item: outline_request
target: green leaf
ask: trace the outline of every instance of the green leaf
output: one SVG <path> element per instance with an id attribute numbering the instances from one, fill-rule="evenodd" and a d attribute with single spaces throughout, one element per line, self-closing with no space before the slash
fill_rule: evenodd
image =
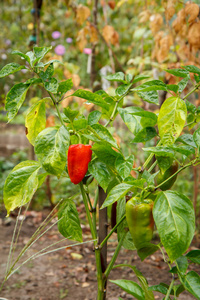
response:
<path id="1" fill-rule="evenodd" d="M 8 93 L 6 97 L 5 108 L 8 112 L 8 122 L 10 122 L 17 114 L 25 99 L 27 91 L 28 91 L 30 84 L 26 84 L 20 83 L 19 84 L 15 84 Z"/>
<path id="2" fill-rule="evenodd" d="M 167 86 L 168 90 L 173 91 L 176 93 L 178 92 L 179 86 L 174 84 L 168 84 Z"/>
<path id="3" fill-rule="evenodd" d="M 147 280 L 143 275 L 136 267 L 137 266 L 133 266 L 128 264 L 122 264 L 115 266 L 118 267 L 127 267 L 131 268 L 137 277 L 144 292 L 145 296 L 145 300 L 155 300 L 154 296 L 152 291 L 148 290 L 150 289 L 148 285 L 148 281 Z"/>
<path id="4" fill-rule="evenodd" d="M 180 142 L 181 142 L 186 145 L 196 148 L 197 145 L 195 144 L 194 140 L 193 135 L 189 134 L 183 134 L 175 141 Z"/>
<path id="5" fill-rule="evenodd" d="M 190 102 L 186 99 L 186 101 L 185 99 L 186 105 L 188 112 L 192 112 L 190 113 L 195 114 L 196 110 L 197 110 L 195 105 Z"/>
<path id="6" fill-rule="evenodd" d="M 152 147 L 142 148 L 143 150 L 147 152 L 157 154 L 155 155 L 159 156 L 174 157 L 174 151 L 169 147 L 164 147 L 158 146 L 156 147 Z"/>
<path id="7" fill-rule="evenodd" d="M 196 299 L 200 299 L 200 276 L 194 271 L 190 271 L 184 276 L 180 278 L 182 283 L 187 291 L 191 293 L 192 295 L 196 297 Z"/>
<path id="8" fill-rule="evenodd" d="M 150 77 L 151 76 L 145 75 L 136 75 L 134 78 L 133 82 L 131 83 L 134 84 L 144 79 L 146 79 Z"/>
<path id="9" fill-rule="evenodd" d="M 115 165 L 115 161 L 117 157 L 122 156 L 122 155 L 113 149 L 112 150 L 111 144 L 110 146 L 107 142 L 101 141 L 103 142 L 97 142 L 92 146 L 92 150 L 96 155 L 99 159 L 100 160 L 113 168 Z"/>
<path id="10" fill-rule="evenodd" d="M 134 143 L 144 143 L 150 140 L 156 136 L 157 136 L 157 133 L 155 128 L 153 127 L 146 127 L 136 134 L 134 139 L 133 140 Z"/>
<path id="11" fill-rule="evenodd" d="M 80 112 L 76 110 L 72 110 L 70 107 L 66 107 L 66 109 L 65 107 L 63 111 L 65 115 L 72 123 L 73 121 L 77 116 L 79 113 Z"/>
<path id="12" fill-rule="evenodd" d="M 40 61 L 52 48 L 52 46 L 48 47 L 39 47 L 35 46 L 34 48 L 33 46 L 33 51 L 35 55 L 36 59 L 34 60 L 34 64 Z"/>
<path id="13" fill-rule="evenodd" d="M 103 140 L 107 142 L 115 148 L 117 149 L 119 148 L 115 139 L 114 139 L 112 135 L 107 128 L 106 129 L 103 125 L 99 124 L 95 124 L 90 127 L 96 132 L 96 134 L 101 138 L 99 139 Z M 87 128 L 90 129 L 89 125 Z"/>
<path id="14" fill-rule="evenodd" d="M 56 62 L 62 64 L 63 66 L 63 62 L 60 61 L 56 59 L 52 59 L 54 60 L 51 60 L 45 63 L 44 66 L 45 66 L 52 63 Z M 37 67 L 37 66 L 36 65 L 36 67 Z"/>
<path id="15" fill-rule="evenodd" d="M 178 83 L 178 92 L 180 93 L 184 90 L 187 85 L 189 78 L 187 77 L 183 79 Z"/>
<path id="16" fill-rule="evenodd" d="M 184 195 L 174 191 L 167 191 L 159 193 L 154 203 L 153 212 L 154 220 L 156 224 L 162 243 L 171 261 L 172 262 L 183 254 L 188 248 L 193 238 L 195 230 L 195 218 L 193 206 L 191 201 Z"/>
<path id="17" fill-rule="evenodd" d="M 131 155 L 125 159 L 121 156 L 117 157 L 115 163 L 116 170 L 117 170 L 119 174 L 122 178 L 123 179 L 124 179 L 129 176 L 130 173 L 133 167 L 134 157 L 134 155 Z"/>
<path id="18" fill-rule="evenodd" d="M 133 134 L 137 134 L 141 129 L 142 131 L 142 127 L 140 123 L 141 119 L 141 117 L 135 116 L 131 114 L 126 110 L 128 109 L 118 108 L 119 113 L 121 117 L 125 124 Z"/>
<path id="19" fill-rule="evenodd" d="M 38 172 L 41 167 L 39 163 L 35 161 L 31 161 L 30 160 L 19 163 L 13 170 L 12 170 L 5 181 L 4 190 L 3 195 L 4 193 L 4 203 L 7 210 L 7 214 L 9 215 L 11 210 L 12 212 L 15 208 L 23 206 L 31 200 L 34 194 L 38 187 Z"/>
<path id="20" fill-rule="evenodd" d="M 200 128 L 199 128 L 196 130 L 195 131 L 193 135 L 193 138 L 195 143 L 198 148 L 200 147 Z"/>
<path id="21" fill-rule="evenodd" d="M 60 82 L 58 88 L 57 93 L 61 96 L 67 92 L 68 91 L 72 89 L 73 85 L 72 79 L 71 78 L 65 81 Z"/>
<path id="22" fill-rule="evenodd" d="M 93 177 L 97 180 L 98 184 L 102 187 L 105 192 L 106 192 L 108 186 L 110 182 L 113 178 L 113 174 L 114 175 L 108 166 L 103 162 L 98 159 L 97 159 L 90 161 L 88 168 L 89 173 L 93 175 Z"/>
<path id="23" fill-rule="evenodd" d="M 191 73 L 195 73 L 200 75 L 200 69 L 197 67 L 193 65 L 189 65 L 182 67 L 186 70 Z"/>
<path id="24" fill-rule="evenodd" d="M 47 68 L 45 72 L 46 77 L 47 79 L 52 77 L 54 73 L 54 67 L 52 62 Z"/>
<path id="25" fill-rule="evenodd" d="M 38 102 L 34 104 L 28 109 L 25 120 L 25 124 L 27 132 L 26 136 L 31 144 L 34 145 L 36 137 L 41 131 L 45 129 L 46 125 L 46 116 L 45 103 L 45 99 L 43 99 Z"/>
<path id="26" fill-rule="evenodd" d="M 139 107 L 130 107 L 126 109 L 127 112 L 133 115 L 137 116 L 142 117 L 141 120 L 141 125 L 144 127 L 150 126 L 154 126 L 157 122 L 157 118 L 156 114 L 152 113 L 153 112 L 146 111 Z"/>
<path id="27" fill-rule="evenodd" d="M 193 262 L 193 263 L 200 264 L 200 250 L 192 250 L 186 254 L 186 256 L 189 260 Z"/>
<path id="28" fill-rule="evenodd" d="M 42 80 L 39 78 L 31 78 L 27 80 L 24 84 L 30 84 L 30 85 L 42 83 Z"/>
<path id="29" fill-rule="evenodd" d="M 73 125 L 75 129 L 76 130 L 78 131 L 86 128 L 88 124 L 87 121 L 87 120 L 84 115 L 82 115 L 78 116 L 73 122 Z"/>
<path id="30" fill-rule="evenodd" d="M 126 195 L 134 186 L 126 183 L 121 183 L 116 186 L 110 191 L 101 208 L 102 209 L 112 204 L 120 199 Z"/>
<path id="31" fill-rule="evenodd" d="M 95 110 L 91 112 L 90 112 L 88 116 L 88 125 L 92 126 L 93 125 L 97 123 L 101 117 L 102 114 L 100 114 L 102 113 L 96 110 Z"/>
<path id="32" fill-rule="evenodd" d="M 147 246 L 144 247 L 138 250 L 137 251 L 138 255 L 142 261 L 147 257 L 151 255 L 156 252 L 156 251 L 160 249 L 159 246 L 151 243 L 147 243 Z"/>
<path id="33" fill-rule="evenodd" d="M 187 116 L 187 112 L 186 105 L 184 101 L 178 97 L 171 97 L 167 99 L 166 99 L 162 106 L 161 107 L 158 118 L 158 126 L 159 132 L 163 145 L 169 145 L 174 143 L 177 138 L 178 138 L 184 127 Z"/>
<path id="34" fill-rule="evenodd" d="M 74 96 L 82 98 L 88 100 L 89 103 L 94 103 L 94 104 L 106 109 L 107 110 L 109 110 L 109 106 L 100 95 L 93 93 L 92 92 L 80 89 L 79 89 L 72 95 Z"/>
<path id="35" fill-rule="evenodd" d="M 128 280 L 122 279 L 120 280 L 109 280 L 110 282 L 115 284 L 125 291 L 126 292 L 131 295 L 135 297 L 136 299 L 141 300 L 145 300 L 145 295 L 141 287 L 135 282 Z"/>
<path id="36" fill-rule="evenodd" d="M 135 266 L 131 266 L 132 269 L 140 282 L 142 288 L 145 294 L 145 300 L 147 299 L 149 300 L 153 300 L 155 299 L 152 291 L 149 290 L 149 288 L 148 283 L 146 279 L 143 275 Z"/>
<path id="37" fill-rule="evenodd" d="M 159 104 L 158 92 L 153 90 L 154 91 L 142 92 L 144 91 L 140 92 L 137 92 L 137 93 L 139 96 L 140 97 L 145 101 L 149 103 L 152 103 L 156 105 L 160 105 Z"/>
<path id="38" fill-rule="evenodd" d="M 128 84 L 123 84 L 118 87 L 115 92 L 118 97 L 119 95 L 119 97 L 123 95 L 126 96 L 124 95 L 128 92 L 132 85 L 132 83 Z"/>
<path id="39" fill-rule="evenodd" d="M 44 169 L 49 173 L 58 176 L 60 176 L 63 171 L 64 171 L 67 159 L 67 151 L 69 144 L 70 137 L 68 132 L 66 128 L 64 126 L 58 127 L 60 126 L 53 126 L 55 127 L 50 127 L 45 129 L 41 132 L 38 135 L 35 141 L 35 152 Z"/>
<path id="40" fill-rule="evenodd" d="M 165 284 L 160 283 L 159 285 L 154 285 L 149 287 L 149 290 L 152 291 L 158 292 L 163 294 L 166 295 L 168 290 L 168 287 L 170 287 L 165 285 Z"/>
<path id="41" fill-rule="evenodd" d="M 61 234 L 66 238 L 82 242 L 83 241 L 82 236 L 82 230 L 80 224 L 79 216 L 77 211 L 76 206 L 72 200 L 68 199 L 66 199 L 64 203 L 59 207 L 58 216 L 58 229 Z"/>
<path id="42" fill-rule="evenodd" d="M 189 155 L 194 154 L 195 154 L 195 151 L 194 147 L 186 145 L 172 145 L 171 148 L 175 151 L 180 153 L 188 157 Z"/>
<path id="43" fill-rule="evenodd" d="M 132 79 L 133 79 L 133 75 L 129 73 L 128 74 L 127 73 L 125 77 L 127 82 L 131 83 Z"/>
<path id="44" fill-rule="evenodd" d="M 6 65 L 0 70 L 0 78 L 2 78 L 6 76 L 14 73 L 22 69 L 26 69 L 26 67 L 18 64 L 16 63 L 10 63 Z"/>
<path id="45" fill-rule="evenodd" d="M 185 78 L 189 77 L 189 72 L 186 70 L 178 68 L 174 69 L 165 69 L 163 70 L 177 77 L 181 77 Z"/>
<path id="46" fill-rule="evenodd" d="M 57 82 L 56 78 L 50 78 L 49 80 L 44 82 L 44 86 L 47 91 L 52 93 L 55 94 L 57 93 L 58 85 L 58 80 Z"/>
<path id="47" fill-rule="evenodd" d="M 168 157 L 162 156 L 157 156 L 156 154 L 156 158 L 158 163 L 159 169 L 160 169 L 162 174 L 164 174 L 164 173 L 172 164 L 174 159 L 173 155 L 172 157 L 166 156 Z"/>
<path id="48" fill-rule="evenodd" d="M 119 82 L 126 83 L 126 81 L 124 79 L 125 76 L 123 72 L 116 72 L 118 73 L 108 75 L 103 78 L 107 79 L 109 81 L 115 81 Z"/>
<path id="49" fill-rule="evenodd" d="M 163 82 L 159 80 L 154 80 L 141 84 L 143 85 L 138 86 L 131 90 L 133 91 L 140 92 L 153 91 L 162 90 L 167 91 L 168 89 L 167 90 L 167 85 Z"/>
<path id="50" fill-rule="evenodd" d="M 31 67 L 33 67 L 33 63 L 36 57 L 35 56 L 33 52 L 31 51 L 30 51 L 25 54 L 17 50 L 15 50 L 11 52 L 11 54 L 15 54 L 18 55 L 23 59 L 24 59 L 28 62 Z"/>
<path id="51" fill-rule="evenodd" d="M 117 209 L 116 221 L 119 222 L 121 218 L 125 215 L 126 211 L 126 201 L 124 196 L 123 198 L 119 199 L 117 203 L 117 206 L 116 211 Z M 124 239 L 122 245 L 125 249 L 131 250 L 135 250 L 136 249 L 133 241 L 132 237 L 129 230 L 126 234 Z M 120 241 L 126 227 L 127 229 L 128 227 L 128 223 L 127 225 L 126 217 L 120 224 L 117 228 L 117 231 L 118 241 Z"/>
<path id="52" fill-rule="evenodd" d="M 184 275 L 186 273 L 188 266 L 189 266 L 188 261 L 186 256 L 180 256 L 180 257 L 176 259 L 176 264 L 177 268 L 181 275 Z"/>

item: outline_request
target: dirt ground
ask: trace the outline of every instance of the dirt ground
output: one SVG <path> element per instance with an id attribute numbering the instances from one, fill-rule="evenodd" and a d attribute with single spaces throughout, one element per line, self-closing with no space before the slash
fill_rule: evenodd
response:
<path id="1" fill-rule="evenodd" d="M 51 248 L 56 248 L 66 246 L 60 250 L 40 257 L 30 261 L 24 265 L 14 274 L 8 280 L 0 293 L 0 299 L 15 300 L 58 300 L 62 299 L 79 300 L 96 300 L 97 288 L 95 274 L 95 261 L 93 249 L 93 244 L 90 242 L 85 244 L 72 247 L 66 247 L 74 243 L 68 240 L 57 244 Z M 168 267 L 164 262 L 161 253 L 157 252 L 146 259 L 142 262 L 135 251 L 130 251 L 122 249 L 118 258 L 115 264 L 126 263 L 136 266 L 146 277 L 150 285 L 154 285 L 163 282 L 169 284 L 171 277 Z M 0 284 L 3 280 L 4 274 L 14 227 L 16 218 L 8 219 L 0 219 Z M 44 216 L 42 213 L 29 212 L 29 216 L 24 221 L 16 248 L 16 253 L 19 253 L 22 248 L 27 242 L 31 235 L 35 232 Z M 59 241 L 63 238 L 58 232 L 56 224 L 36 242 L 30 248 L 21 259 L 21 263 L 29 257 L 33 255 L 41 249 Z M 118 300 L 120 296 L 123 299 L 134 299 L 134 297 L 125 292 L 112 283 L 108 282 L 107 295 L 107 300 Z M 125 279 L 132 280 L 137 282 L 137 278 L 131 269 L 127 268 L 116 268 L 111 271 L 109 279 Z M 115 232 L 109 241 L 108 248 L 108 261 L 112 257 L 117 243 L 117 237 Z M 87 226 L 83 226 L 83 237 L 85 242 L 91 240 L 89 229 Z M 181 300 L 189 300 L 196 299 L 185 291 L 179 298 Z M 200 267 L 193 264 L 189 268 L 200 273 Z M 154 293 L 156 300 L 163 300 L 163 295 L 158 293 Z M 190 248 L 195 250 L 195 244 Z"/>

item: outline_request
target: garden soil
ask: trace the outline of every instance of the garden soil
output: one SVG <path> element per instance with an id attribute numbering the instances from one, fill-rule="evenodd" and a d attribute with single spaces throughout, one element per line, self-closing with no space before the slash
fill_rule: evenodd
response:
<path id="1" fill-rule="evenodd" d="M 63 238 L 58 232 L 56 225 L 51 228 L 27 250 L 19 262 L 23 262 L 35 254 L 42 249 L 54 244 L 51 248 L 48 248 L 44 251 L 49 251 L 56 248 L 63 248 L 59 250 L 39 257 L 33 260 L 30 260 L 14 273 L 5 283 L 3 289 L 0 293 L 0 299 L 15 300 L 58 300 L 62 299 L 71 300 L 95 300 L 97 292 L 95 261 L 92 242 L 86 242 L 91 240 L 89 228 L 82 224 L 84 244 L 73 246 L 74 242 L 67 240 L 59 242 Z M 142 262 L 135 251 L 130 251 L 123 248 L 115 264 L 127 263 L 136 266 L 143 274 L 147 278 L 149 285 L 155 285 L 161 282 L 169 284 L 171 277 L 168 267 L 164 262 L 161 253 L 157 252 L 146 259 Z M 16 220 L 16 216 L 8 219 L 4 218 L 0 218 L 0 282 L 2 282 L 5 270 L 14 228 Z M 21 251 L 44 218 L 45 212 L 28 212 L 23 224 L 19 238 L 16 247 L 16 254 Z M 127 299 L 136 299 L 128 294 L 112 283 L 108 281 L 107 290 L 107 300 Z M 132 270 L 127 268 L 116 268 L 111 271 L 109 279 L 124 279 L 131 280 L 138 282 L 136 277 Z M 117 244 L 117 236 L 115 232 L 108 243 L 108 262 L 114 254 L 115 248 Z M 181 300 L 191 300 L 195 298 L 185 291 L 179 298 Z M 200 273 L 200 267 L 196 265 L 191 265 L 189 269 L 194 270 Z M 159 300 L 163 299 L 163 294 L 155 293 L 155 299 Z M 197 249 L 195 243 L 190 249 Z M 82 222 L 86 224 L 84 215 Z M 53 225 L 51 222 L 48 226 Z"/>

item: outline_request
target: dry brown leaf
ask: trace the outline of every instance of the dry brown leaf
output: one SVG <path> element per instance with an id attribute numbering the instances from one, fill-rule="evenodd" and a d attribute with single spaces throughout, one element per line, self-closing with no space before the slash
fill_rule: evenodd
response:
<path id="1" fill-rule="evenodd" d="M 112 26 L 108 25 L 107 25 L 105 26 L 104 27 L 102 33 L 103 36 L 107 43 L 112 43 L 114 45 L 118 44 L 119 40 L 119 36 L 118 34 Z"/>
<path id="2" fill-rule="evenodd" d="M 191 46 L 196 48 L 199 49 L 200 49 L 200 21 L 196 23 L 194 23 L 192 24 L 189 29 L 188 36 L 188 41 Z"/>
<path id="3" fill-rule="evenodd" d="M 190 51 L 188 45 L 186 45 L 185 43 L 181 45 L 180 48 L 177 49 L 177 53 L 180 59 L 184 61 L 188 59 L 190 55 Z M 194 62 L 190 63 L 193 64 L 193 63 Z"/>
<path id="4" fill-rule="evenodd" d="M 89 30 L 90 42 L 93 43 L 97 43 L 98 41 L 98 33 L 95 27 L 91 25 L 89 26 Z"/>
<path id="5" fill-rule="evenodd" d="M 111 44 L 114 45 L 119 45 L 119 36 L 118 32 L 114 31 L 114 32 L 111 38 Z"/>
<path id="6" fill-rule="evenodd" d="M 108 4 L 111 9 L 114 9 L 116 4 L 114 0 L 110 0 L 109 2 L 108 0 Z"/>
<path id="7" fill-rule="evenodd" d="M 150 19 L 150 28 L 153 34 L 157 34 L 155 33 L 158 32 L 160 29 L 163 23 L 163 19 L 161 15 L 159 14 L 155 14 L 151 16 Z"/>
<path id="8" fill-rule="evenodd" d="M 172 6 L 167 6 L 167 7 L 165 11 L 165 16 L 167 20 L 170 20 L 173 16 L 175 13 L 175 7 L 171 5 Z"/>
<path id="9" fill-rule="evenodd" d="M 198 4 L 192 3 L 186 3 L 185 9 L 186 15 L 186 16 L 190 15 L 189 19 L 188 20 L 189 23 L 193 23 L 197 17 L 199 13 L 199 8 Z"/>
<path id="10" fill-rule="evenodd" d="M 83 50 L 86 46 L 87 45 L 87 41 L 86 34 L 88 33 L 88 29 L 85 27 L 81 29 L 78 33 L 77 40 L 77 44 L 80 51 L 83 52 Z"/>
<path id="11" fill-rule="evenodd" d="M 80 83 L 80 79 L 81 80 L 79 75 L 77 74 L 72 74 L 71 78 L 72 76 L 72 80 L 74 87 L 78 88 L 77 87 L 79 86 Z"/>
<path id="12" fill-rule="evenodd" d="M 185 9 L 181 9 L 178 13 L 177 16 L 177 18 L 173 21 L 172 26 L 174 29 L 177 34 L 182 28 L 182 26 L 186 24 L 186 14 Z"/>
<path id="13" fill-rule="evenodd" d="M 171 45 L 173 45 L 173 37 L 170 35 L 168 35 L 164 37 L 160 40 L 160 47 L 158 51 L 156 56 L 159 63 L 164 61 L 167 58 Z"/>
<path id="14" fill-rule="evenodd" d="M 74 92 L 74 90 L 69 90 L 71 91 L 67 91 L 64 96 L 64 99 L 61 103 L 63 108 L 67 107 L 69 104 L 70 103 L 73 101 L 73 96 L 69 96 L 72 95 Z M 65 98 L 66 97 L 68 98 Z"/>
<path id="15" fill-rule="evenodd" d="M 55 117 L 51 115 L 46 119 L 46 129 L 47 127 L 51 127 L 55 126 Z"/>
<path id="16" fill-rule="evenodd" d="M 147 23 L 145 22 L 149 21 L 150 16 L 150 12 L 147 10 L 143 11 L 139 14 L 139 23 Z"/>
<path id="17" fill-rule="evenodd" d="M 88 7 L 81 4 L 79 4 L 76 11 L 76 22 L 81 25 L 85 22 L 90 15 L 90 9 Z"/>
<path id="18" fill-rule="evenodd" d="M 94 106 L 94 104 L 92 103 L 85 103 L 83 104 L 87 111 L 91 111 Z"/>

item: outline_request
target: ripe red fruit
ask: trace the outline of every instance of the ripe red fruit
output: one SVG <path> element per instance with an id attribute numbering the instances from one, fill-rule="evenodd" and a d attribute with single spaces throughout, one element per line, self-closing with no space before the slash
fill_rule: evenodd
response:
<path id="1" fill-rule="evenodd" d="M 86 174 L 88 169 L 88 165 L 91 160 L 92 156 L 92 152 L 91 147 L 90 145 L 76 144 L 69 146 L 68 153 L 68 172 L 72 183 L 76 184 L 80 183 Z"/>

